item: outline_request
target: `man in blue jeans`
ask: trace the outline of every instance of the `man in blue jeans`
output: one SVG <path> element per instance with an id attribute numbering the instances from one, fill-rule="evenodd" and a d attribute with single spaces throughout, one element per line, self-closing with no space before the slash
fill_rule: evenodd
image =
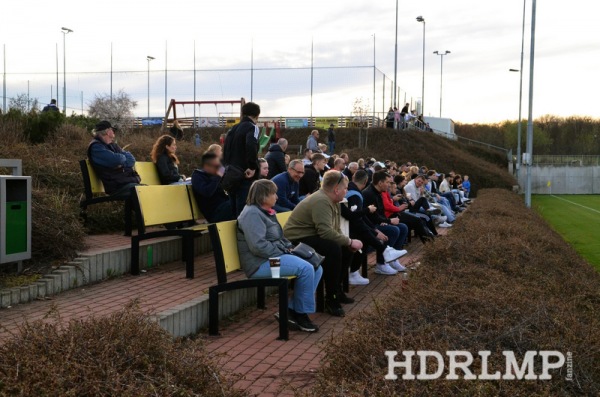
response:
<path id="1" fill-rule="evenodd" d="M 377 211 L 367 214 L 367 218 L 375 225 L 377 229 L 387 236 L 388 240 L 387 244 L 397 250 L 402 250 L 408 235 L 408 227 L 397 218 L 389 218 L 385 216 L 383 201 L 381 193 L 388 191 L 391 177 L 384 169 L 373 173 L 372 183 L 362 191 L 364 201 L 363 206 L 375 205 Z M 390 263 L 376 264 L 375 273 L 386 275 L 394 275 L 400 272 L 406 271 L 406 268 L 397 260 Z"/>
<path id="2" fill-rule="evenodd" d="M 224 144 L 223 157 L 223 162 L 225 166 L 232 165 L 244 171 L 244 177 L 237 187 L 228 192 L 232 210 L 235 217 L 237 218 L 241 212 L 245 204 L 249 189 L 253 181 L 257 179 L 258 159 L 257 155 L 258 151 L 258 143 L 259 129 L 256 124 L 260 113 L 260 106 L 252 102 L 248 102 L 242 106 L 242 119 L 240 123 L 234 126 L 227 133 Z"/>

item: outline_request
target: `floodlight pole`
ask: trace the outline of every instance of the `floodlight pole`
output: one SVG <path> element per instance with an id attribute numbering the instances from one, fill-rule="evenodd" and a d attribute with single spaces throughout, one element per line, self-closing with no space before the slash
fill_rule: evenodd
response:
<path id="1" fill-rule="evenodd" d="M 155 58 L 151 56 L 147 56 L 148 73 L 147 74 L 147 116 L 149 119 L 150 115 L 150 61 L 154 60 Z"/>
<path id="2" fill-rule="evenodd" d="M 440 74 L 440 119 L 442 116 L 442 92 L 443 72 L 443 57 L 446 55 L 451 53 L 451 52 L 447 50 L 443 53 L 438 52 L 440 51 L 434 51 L 433 53 L 440 56 L 441 63 Z"/>
<path id="3" fill-rule="evenodd" d="M 424 86 L 425 64 L 425 32 L 426 24 L 425 19 L 421 16 L 417 16 L 416 20 L 423 23 L 423 49 L 422 54 L 423 52 L 422 67 L 422 87 L 421 108 L 421 113 L 424 117 L 425 116 L 424 109 Z"/>
<path id="4" fill-rule="evenodd" d="M 397 102 L 396 94 L 397 78 L 397 70 L 398 48 L 398 0 L 396 0 L 396 9 L 395 32 L 395 44 L 394 67 L 394 74 L 393 89 L 392 87 L 393 93 L 393 106 L 397 106 L 396 102 Z M 384 105 L 384 109 L 385 111 L 385 107 Z"/>
<path id="5" fill-rule="evenodd" d="M 66 35 L 73 32 L 74 31 L 70 29 L 62 26 L 61 31 L 63 34 L 63 113 L 66 114 Z"/>
<path id="6" fill-rule="evenodd" d="M 531 208 L 531 169 L 533 158 L 533 99 L 534 66 L 535 40 L 536 10 L 536 0 L 532 0 L 531 44 L 530 49 L 530 65 L 529 88 L 529 107 L 528 112 L 527 135 L 526 152 L 527 150 L 527 176 L 526 180 L 525 203 L 527 208 Z"/>

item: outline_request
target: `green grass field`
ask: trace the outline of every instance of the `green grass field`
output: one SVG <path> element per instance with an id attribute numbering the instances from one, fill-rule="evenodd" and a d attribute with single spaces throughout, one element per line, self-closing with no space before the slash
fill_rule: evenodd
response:
<path id="1" fill-rule="evenodd" d="M 576 249 L 578 253 L 600 271 L 600 195 L 534 195 L 532 199 L 532 205 L 563 238 Z"/>

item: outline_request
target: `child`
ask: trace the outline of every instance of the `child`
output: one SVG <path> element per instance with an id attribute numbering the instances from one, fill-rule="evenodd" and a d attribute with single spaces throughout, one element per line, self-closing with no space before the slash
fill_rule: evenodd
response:
<path id="1" fill-rule="evenodd" d="M 469 198 L 471 186 L 471 184 L 469 180 L 469 176 L 468 175 L 464 175 L 463 178 L 462 187 L 464 191 L 464 194 L 465 198 Z"/>

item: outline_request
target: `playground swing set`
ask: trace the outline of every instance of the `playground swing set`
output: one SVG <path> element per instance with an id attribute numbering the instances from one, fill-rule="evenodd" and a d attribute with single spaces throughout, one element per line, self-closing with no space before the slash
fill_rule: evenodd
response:
<path id="1" fill-rule="evenodd" d="M 171 98 L 161 129 L 166 130 L 170 125 L 171 127 L 176 119 L 182 128 L 198 128 L 197 119 L 202 119 L 200 113 L 201 105 L 208 105 L 213 104 L 217 113 L 217 118 L 218 126 L 230 127 L 239 122 L 242 117 L 241 109 L 246 102 L 244 98 L 238 100 L 195 101 L 178 101 Z M 262 153 L 268 146 L 270 142 L 280 137 L 280 130 L 279 123 L 275 123 L 269 129 L 265 121 L 258 138 L 259 148 L 259 153 Z M 185 109 L 186 105 L 198 106 L 199 112 L 199 117 L 187 117 Z M 231 111 L 224 116 L 219 112 L 218 105 L 225 105 L 227 104 L 231 105 Z M 181 105 L 184 113 L 184 118 L 177 118 L 177 105 Z M 239 117 L 233 110 L 234 104 L 239 104 L 240 108 Z M 208 121 L 206 125 L 210 126 Z M 172 111 L 172 119 L 170 117 Z"/>

